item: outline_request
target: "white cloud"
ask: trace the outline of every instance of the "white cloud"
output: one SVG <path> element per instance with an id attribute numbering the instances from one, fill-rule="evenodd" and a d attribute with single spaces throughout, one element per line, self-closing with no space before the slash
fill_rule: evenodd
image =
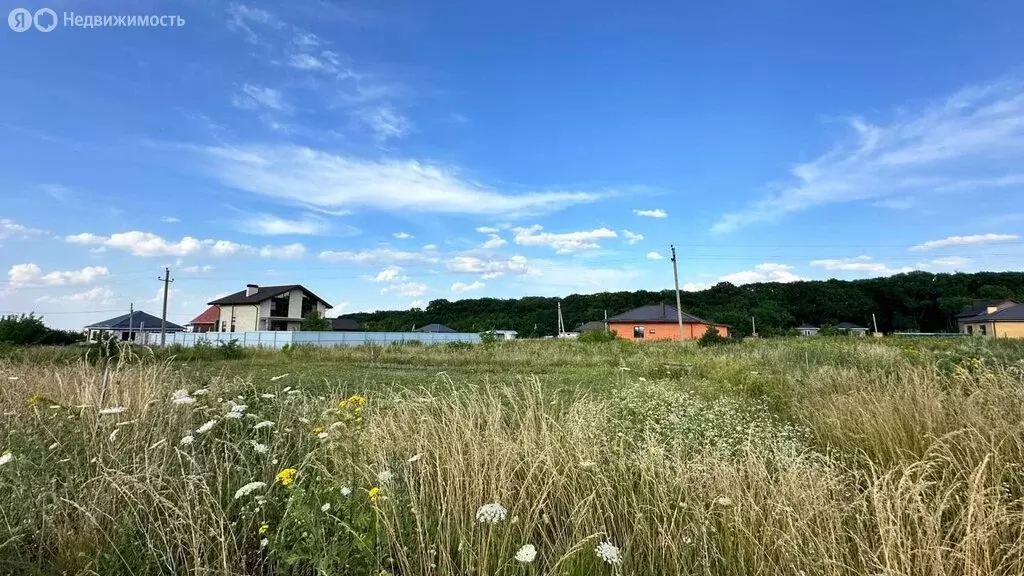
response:
<path id="1" fill-rule="evenodd" d="M 160 218 L 160 221 L 166 223 L 179 223 L 181 222 L 180 218 L 172 216 L 165 216 Z"/>
<path id="2" fill-rule="evenodd" d="M 495 249 L 507 244 L 507 241 L 502 238 L 497 234 L 493 233 L 488 235 L 488 240 L 484 242 L 481 246 L 482 249 Z"/>
<path id="3" fill-rule="evenodd" d="M 265 213 L 251 215 L 239 223 L 240 229 L 250 234 L 265 235 L 317 235 L 326 232 L 329 227 L 325 220 L 317 216 L 308 214 L 299 219 L 288 219 Z"/>
<path id="4" fill-rule="evenodd" d="M 371 281 L 380 283 L 383 282 L 389 283 L 394 282 L 401 282 L 407 280 L 407 277 L 403 275 L 400 268 L 396 267 L 388 267 L 371 277 L 365 277 Z"/>
<path id="5" fill-rule="evenodd" d="M 388 265 L 402 263 L 434 263 L 438 262 L 437 256 L 418 252 L 401 251 L 382 248 L 376 248 L 357 251 L 321 251 L 318 257 L 323 261 L 364 265 Z"/>
<path id="6" fill-rule="evenodd" d="M 635 233 L 628 230 L 623 230 L 622 233 L 625 239 L 625 242 L 630 245 L 633 245 L 640 241 L 644 239 L 643 235 L 639 233 Z"/>
<path id="7" fill-rule="evenodd" d="M 18 223 L 13 220 L 6 218 L 0 218 L 0 239 L 15 238 L 23 238 L 42 232 Z"/>
<path id="8" fill-rule="evenodd" d="M 281 246 L 265 246 L 260 249 L 259 256 L 265 258 L 297 259 L 303 257 L 306 251 L 305 247 L 298 243 Z"/>
<path id="9" fill-rule="evenodd" d="M 914 269 L 907 267 L 899 269 L 892 269 L 882 263 L 872 261 L 871 257 L 864 255 L 855 257 L 838 259 L 826 259 L 814 260 L 809 263 L 813 266 L 818 267 L 830 271 L 858 272 L 862 273 L 884 275 L 890 275 L 902 272 L 909 272 Z"/>
<path id="10" fill-rule="evenodd" d="M 382 105 L 372 108 L 358 111 L 356 115 L 373 133 L 375 138 L 380 142 L 403 137 L 411 130 L 411 122 L 393 107 L 389 105 Z"/>
<path id="11" fill-rule="evenodd" d="M 644 210 L 638 209 L 634 209 L 633 212 L 636 215 L 645 217 L 658 218 L 666 218 L 667 214 L 664 210 L 660 209 L 648 209 Z"/>
<path id="12" fill-rule="evenodd" d="M 773 263 L 763 263 L 755 266 L 753 270 L 743 271 L 727 274 L 720 277 L 718 282 L 729 282 L 736 285 L 763 282 L 791 282 L 805 280 L 792 272 L 793 267 L 788 265 Z"/>
<path id="13" fill-rule="evenodd" d="M 81 292 L 57 296 L 42 296 L 34 300 L 39 303 L 82 303 L 103 304 L 110 303 L 114 294 L 109 288 L 102 286 L 97 286 L 88 290 Z"/>
<path id="14" fill-rule="evenodd" d="M 425 284 L 417 282 L 405 282 L 384 287 L 381 291 L 382 294 L 395 294 L 400 296 L 413 297 L 423 296 L 428 290 L 428 286 Z"/>
<path id="15" fill-rule="evenodd" d="M 600 228 L 589 231 L 585 231 L 565 233 L 554 233 L 542 232 L 543 227 L 538 224 L 527 228 L 519 227 L 513 229 L 515 243 L 524 246 L 548 246 L 560 254 L 572 253 L 583 250 L 600 248 L 597 240 L 618 237 L 615 232 L 607 228 Z"/>
<path id="16" fill-rule="evenodd" d="M 181 268 L 181 271 L 185 273 L 204 273 L 209 272 L 214 270 L 214 266 L 206 265 L 201 266 L 195 265 Z"/>
<path id="17" fill-rule="evenodd" d="M 330 318 L 334 318 L 338 317 L 344 313 L 346 309 L 351 306 L 351 302 L 347 301 L 341 301 L 333 304 L 333 308 L 329 310 L 325 313 L 325 317 Z"/>
<path id="18" fill-rule="evenodd" d="M 433 251 L 437 249 L 437 245 L 435 244 L 428 244 L 423 246 L 422 250 L 427 251 Z"/>
<path id="19" fill-rule="evenodd" d="M 409 308 L 423 308 L 424 306 L 424 301 L 422 300 L 414 300 L 409 304 Z"/>
<path id="20" fill-rule="evenodd" d="M 693 292 L 702 291 L 710 288 L 712 285 L 707 283 L 693 282 L 688 282 L 681 285 L 681 290 L 687 292 Z"/>
<path id="21" fill-rule="evenodd" d="M 651 252 L 647 253 L 646 258 L 649 260 L 660 260 L 664 259 L 664 256 L 663 256 L 657 252 Z"/>
<path id="22" fill-rule="evenodd" d="M 929 261 L 919 262 L 916 264 L 916 268 L 921 270 L 944 269 L 957 269 L 965 267 L 971 263 L 970 259 L 958 256 L 947 256 L 933 259 Z"/>
<path id="23" fill-rule="evenodd" d="M 485 214 L 518 214 L 548 212 L 576 204 L 597 201 L 602 195 L 588 192 L 548 191 L 510 194 L 487 188 L 459 177 L 457 170 L 410 160 L 395 159 L 367 160 L 296 146 L 271 146 L 216 147 L 202 149 L 210 173 L 225 185 L 255 194 L 290 201 L 296 204 L 326 210 L 369 208 L 398 212 Z"/>
<path id="24" fill-rule="evenodd" d="M 500 277 L 504 275 L 504 271 L 493 271 L 482 274 L 481 278 L 486 280 L 493 279 Z"/>
<path id="25" fill-rule="evenodd" d="M 211 256 L 222 257 L 231 257 L 251 251 L 251 247 L 230 241 L 224 240 L 217 240 L 207 244 Z"/>
<path id="26" fill-rule="evenodd" d="M 460 282 L 456 282 L 452 284 L 451 289 L 452 292 L 460 293 L 472 291 L 481 289 L 486 285 L 479 281 L 475 281 L 469 284 Z"/>
<path id="27" fill-rule="evenodd" d="M 500 232 L 498 228 L 481 226 L 476 228 L 476 232 L 482 233 L 491 234 Z"/>
<path id="28" fill-rule="evenodd" d="M 413 238 L 413 236 L 405 232 L 396 232 L 391 235 L 397 239 L 409 239 Z"/>
<path id="29" fill-rule="evenodd" d="M 958 192 L 990 193 L 994 188 L 1019 187 L 1024 181 L 1021 175 L 1010 171 L 1024 150 L 1024 84 L 1011 78 L 985 85 L 965 88 L 941 102 L 924 107 L 902 109 L 887 123 L 872 124 L 861 118 L 850 119 L 849 125 L 855 135 L 852 142 L 838 145 L 812 161 L 799 164 L 790 170 L 791 181 L 769 185 L 774 192 L 740 210 L 723 215 L 711 228 L 716 232 L 727 232 L 758 222 L 773 221 L 783 216 L 830 204 L 893 198 L 906 202 L 908 198 L 925 197 Z"/>
<path id="30" fill-rule="evenodd" d="M 291 107 L 285 101 L 282 93 L 278 90 L 270 88 L 257 86 L 249 84 L 246 84 L 241 87 L 241 91 L 233 96 L 232 103 L 237 108 L 250 110 L 269 109 L 281 112 L 291 112 Z"/>
<path id="31" fill-rule="evenodd" d="M 102 266 L 88 266 L 78 270 L 64 271 L 55 271 L 44 274 L 39 266 L 33 263 L 13 265 L 8 272 L 9 281 L 14 285 L 36 284 L 56 286 L 92 283 L 108 276 L 109 272 L 107 268 Z"/>
<path id="32" fill-rule="evenodd" d="M 959 247 L 966 246 L 981 246 L 987 244 L 1009 242 L 1019 240 L 1021 236 L 1014 234 L 1002 234 L 989 233 L 963 236 L 950 236 L 943 239 L 928 241 L 911 247 L 910 250 L 915 251 L 924 251 L 955 246 Z"/>
<path id="33" fill-rule="evenodd" d="M 535 274 L 535 270 L 529 265 L 527 259 L 522 256 L 513 256 L 505 260 L 485 260 L 474 256 L 460 255 L 454 257 L 445 264 L 448 270 L 455 272 L 484 274 L 484 278 L 494 278 L 504 273 L 520 275 L 529 274 Z"/>
<path id="34" fill-rule="evenodd" d="M 302 70 L 321 70 L 325 68 L 324 62 L 318 58 L 308 53 L 296 53 L 289 56 L 288 64 L 293 67 Z"/>

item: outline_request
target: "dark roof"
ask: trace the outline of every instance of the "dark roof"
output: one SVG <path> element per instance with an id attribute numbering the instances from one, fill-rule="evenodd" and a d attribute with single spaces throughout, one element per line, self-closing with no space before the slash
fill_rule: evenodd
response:
<path id="1" fill-rule="evenodd" d="M 330 318 L 331 326 L 331 330 L 336 331 L 359 331 L 360 327 L 358 323 L 355 319 L 345 318 Z"/>
<path id="2" fill-rule="evenodd" d="M 605 321 L 592 321 L 579 325 L 573 330 L 577 332 L 598 331 L 604 331 L 607 327 Z"/>
<path id="3" fill-rule="evenodd" d="M 1015 304 L 1015 305 L 999 310 L 991 314 L 981 314 L 969 318 L 969 321 L 1024 321 L 1024 304 Z"/>
<path id="4" fill-rule="evenodd" d="M 867 328 L 862 326 L 857 325 L 849 322 L 842 322 L 835 325 L 835 329 L 846 330 L 850 330 L 854 329 L 867 330 Z"/>
<path id="5" fill-rule="evenodd" d="M 607 322 L 635 322 L 658 323 L 673 323 L 677 322 L 677 309 L 672 306 L 658 304 L 643 306 L 609 318 Z M 682 317 L 684 323 L 713 324 L 697 317 L 683 312 Z"/>
<path id="6" fill-rule="evenodd" d="M 444 325 L 436 323 L 431 323 L 415 329 L 412 331 L 417 332 L 440 333 L 455 333 L 456 331 Z"/>
<path id="7" fill-rule="evenodd" d="M 303 290 L 306 294 L 319 301 L 325 304 L 328 309 L 333 307 L 324 300 L 301 285 L 266 286 L 258 287 L 256 292 L 250 296 L 246 295 L 246 288 L 240 291 L 207 303 L 213 305 L 233 305 L 256 304 L 271 298 L 288 292 L 297 288 Z"/>
<path id="8" fill-rule="evenodd" d="M 820 328 L 818 327 L 806 324 L 803 324 L 799 326 L 798 325 L 797 329 L 813 329 L 817 330 Z"/>
<path id="9" fill-rule="evenodd" d="M 160 318 L 138 310 L 131 313 L 127 313 L 123 315 L 103 321 L 88 325 L 85 329 L 128 330 L 130 326 L 134 330 L 159 330 L 161 325 L 161 320 Z M 166 324 L 166 331 L 185 331 L 184 327 L 168 321 Z"/>
<path id="10" fill-rule="evenodd" d="M 974 300 L 971 305 L 963 309 L 960 313 L 956 315 L 956 318 L 965 318 L 987 314 L 987 308 L 993 306 L 997 307 L 1004 304 L 1009 303 L 1011 306 L 1017 304 L 1013 299 L 1002 299 Z"/>
<path id="11" fill-rule="evenodd" d="M 219 306 L 210 306 L 209 308 L 188 323 L 190 325 L 197 325 L 216 324 L 219 319 Z"/>

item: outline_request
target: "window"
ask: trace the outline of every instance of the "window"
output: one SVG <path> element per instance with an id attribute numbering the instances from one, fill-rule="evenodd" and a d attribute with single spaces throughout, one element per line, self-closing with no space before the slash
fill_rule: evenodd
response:
<path id="1" fill-rule="evenodd" d="M 288 317 L 289 301 L 289 295 L 287 294 L 281 296 L 277 296 L 271 299 L 270 312 L 270 317 Z"/>
<path id="2" fill-rule="evenodd" d="M 122 331 L 121 334 L 121 340 L 124 341 L 128 341 L 129 339 L 129 332 L 127 331 Z"/>
<path id="3" fill-rule="evenodd" d="M 635 339 L 644 339 L 644 326 L 633 326 L 633 335 Z"/>
<path id="4" fill-rule="evenodd" d="M 983 335 L 986 335 L 987 333 L 987 326 L 983 324 L 979 326 L 980 333 Z"/>
<path id="5" fill-rule="evenodd" d="M 655 334 L 655 330 L 653 328 L 648 330 L 648 334 L 653 335 Z"/>
<path id="6" fill-rule="evenodd" d="M 973 334 L 974 328 L 972 325 L 967 325 L 966 328 L 966 333 L 969 334 Z"/>
<path id="7" fill-rule="evenodd" d="M 222 321 L 221 323 L 221 327 L 220 331 L 222 332 L 226 332 L 227 330 L 227 321 Z"/>

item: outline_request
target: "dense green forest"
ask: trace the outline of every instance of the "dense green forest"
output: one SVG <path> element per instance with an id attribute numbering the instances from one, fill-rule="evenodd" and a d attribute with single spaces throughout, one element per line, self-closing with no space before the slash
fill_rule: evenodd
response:
<path id="1" fill-rule="evenodd" d="M 759 283 L 737 286 L 724 282 L 704 291 L 682 293 L 683 310 L 702 318 L 731 325 L 738 336 L 749 335 L 751 316 L 756 318 L 758 332 L 765 336 L 778 335 L 802 323 L 821 325 L 847 321 L 870 327 L 871 314 L 876 314 L 879 330 L 884 332 L 901 331 L 942 332 L 956 330 L 955 315 L 975 299 L 1012 298 L 1024 302 L 1024 272 L 936 274 L 924 272 L 912 272 L 881 278 L 849 281 L 837 280 L 784 283 Z M 517 299 L 482 298 L 451 301 L 444 299 L 432 300 L 425 309 L 348 314 L 368 330 L 407 330 L 430 323 L 442 323 L 458 331 L 476 332 L 492 329 L 514 329 L 524 338 L 556 334 L 558 298 L 525 297 Z M 603 319 L 605 311 L 612 316 L 639 306 L 664 302 L 674 306 L 675 298 L 672 290 L 657 291 L 609 292 L 585 295 L 574 294 L 560 299 L 566 326 L 570 329 L 586 321 Z"/>

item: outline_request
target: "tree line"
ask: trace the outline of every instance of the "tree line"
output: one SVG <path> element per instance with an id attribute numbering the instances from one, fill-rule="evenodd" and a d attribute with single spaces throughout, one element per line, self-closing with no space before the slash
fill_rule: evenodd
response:
<path id="1" fill-rule="evenodd" d="M 755 318 L 758 333 L 767 336 L 781 335 L 801 323 L 818 326 L 850 322 L 869 328 L 874 313 L 880 331 L 956 332 L 955 315 L 976 300 L 1009 298 L 1024 302 L 1024 272 L 935 274 L 927 272 L 911 272 L 887 277 L 849 281 L 843 280 L 756 283 L 739 286 L 723 282 L 700 292 L 683 292 L 681 296 L 683 310 L 706 320 L 727 324 L 738 337 L 751 334 L 751 317 Z M 658 291 L 633 291 L 574 294 L 563 298 L 529 297 L 514 299 L 481 298 L 452 301 L 441 299 L 430 301 L 426 308 L 348 314 L 343 316 L 356 319 L 366 331 L 405 331 L 431 323 L 441 323 L 461 332 L 478 332 L 494 329 L 513 329 L 525 338 L 555 335 L 557 328 L 557 304 L 560 300 L 567 329 L 589 321 L 601 320 L 640 306 L 660 303 L 675 304 L 675 293 L 670 289 Z"/>

